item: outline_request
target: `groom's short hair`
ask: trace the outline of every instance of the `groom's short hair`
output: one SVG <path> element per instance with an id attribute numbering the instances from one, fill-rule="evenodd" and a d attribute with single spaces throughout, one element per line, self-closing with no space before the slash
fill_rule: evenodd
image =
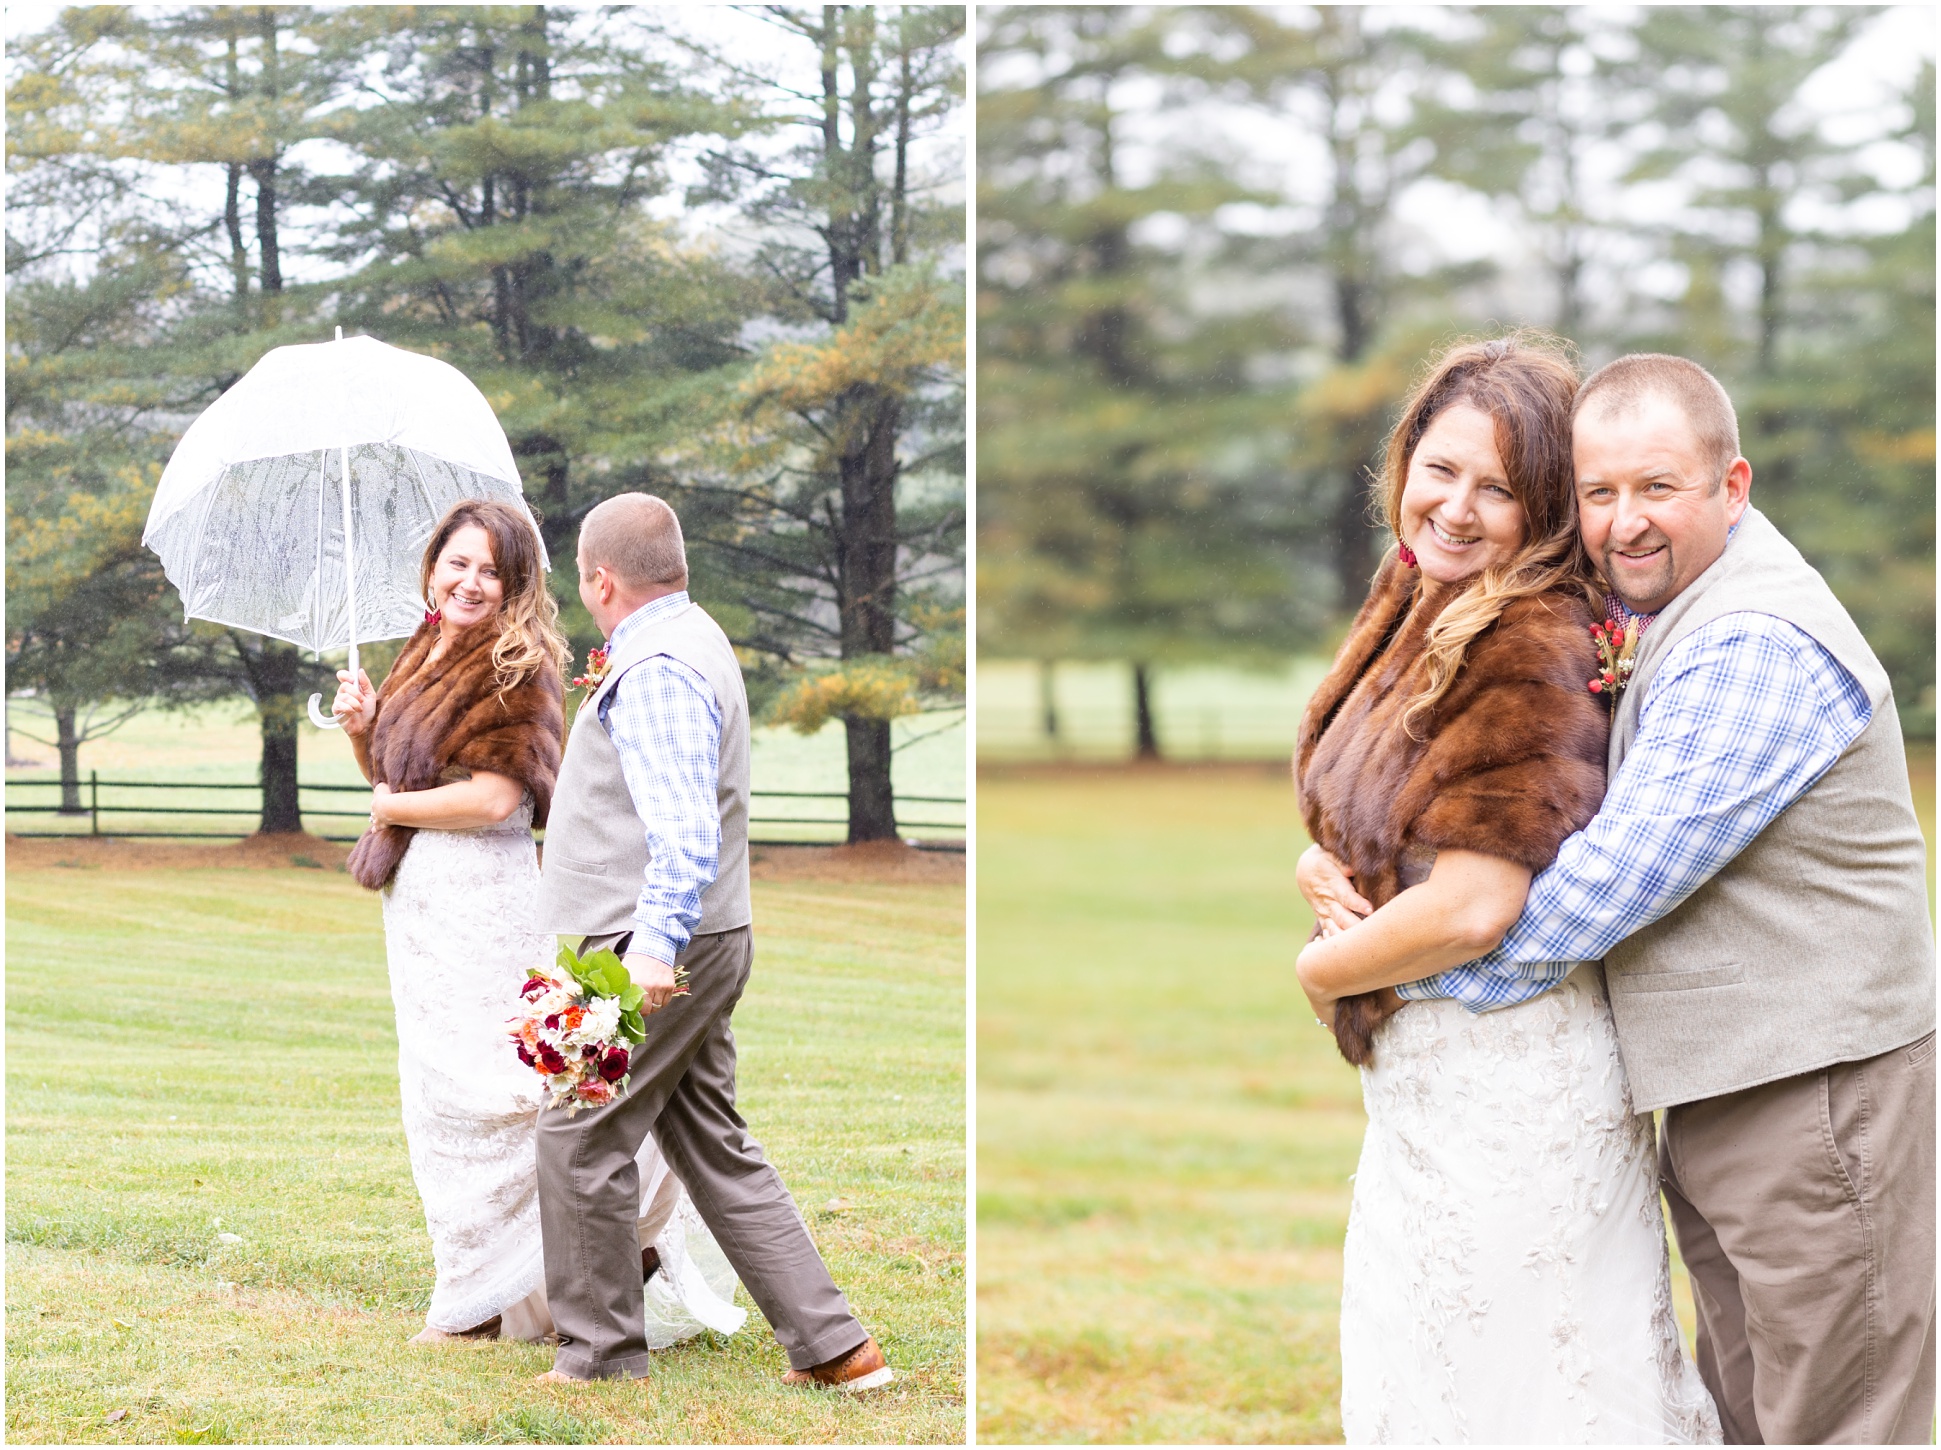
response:
<path id="1" fill-rule="evenodd" d="M 685 585 L 688 575 L 680 520 L 664 499 L 636 492 L 617 495 L 600 503 L 587 514 L 580 531 L 579 553 L 582 570 L 586 573 L 603 564 L 620 585 L 634 589 Z"/>
<path id="2" fill-rule="evenodd" d="M 1713 375 L 1697 363 L 1674 355 L 1646 353 L 1623 356 L 1595 371 L 1579 388 L 1572 409 L 1572 422 L 1591 408 L 1622 414 L 1648 396 L 1660 397 L 1678 407 L 1689 420 L 1703 457 L 1713 464 L 1714 488 L 1720 485 L 1740 449 L 1736 412 L 1726 391 Z"/>

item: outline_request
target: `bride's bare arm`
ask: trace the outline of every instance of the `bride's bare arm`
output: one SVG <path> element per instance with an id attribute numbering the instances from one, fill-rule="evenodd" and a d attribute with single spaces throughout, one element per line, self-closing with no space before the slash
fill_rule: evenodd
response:
<path id="1" fill-rule="evenodd" d="M 517 810 L 523 798 L 523 786 L 511 777 L 491 772 L 477 771 L 469 779 L 414 792 L 392 792 L 382 783 L 376 787 L 371 815 L 375 823 L 430 829 L 458 830 L 475 829 L 504 822 Z"/>
<path id="2" fill-rule="evenodd" d="M 1413 981 L 1493 951 L 1521 911 L 1532 876 L 1530 869 L 1505 859 L 1471 851 L 1445 850 L 1438 853 L 1427 881 L 1405 890 L 1351 929 L 1310 941 L 1297 960 L 1297 974 L 1319 1016 L 1341 997 Z"/>

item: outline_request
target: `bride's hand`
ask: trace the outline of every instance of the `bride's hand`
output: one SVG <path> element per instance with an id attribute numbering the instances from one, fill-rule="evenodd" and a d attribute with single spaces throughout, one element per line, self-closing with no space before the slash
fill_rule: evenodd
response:
<path id="1" fill-rule="evenodd" d="M 1326 1028 L 1332 1028 L 1335 1007 L 1333 999 L 1317 998 L 1314 991 L 1300 974 L 1300 958 L 1297 957 L 1296 968 L 1297 978 L 1300 982 L 1318 1024 Z M 1311 941 L 1308 947 L 1303 949 L 1301 956 L 1305 957 L 1315 944 Z"/>
<path id="2" fill-rule="evenodd" d="M 394 793 L 387 783 L 379 782 L 373 786 L 373 797 L 370 816 L 371 826 L 375 828 L 390 824 L 384 812 L 387 801 Z"/>
<path id="3" fill-rule="evenodd" d="M 1311 845 L 1302 855 L 1297 865 L 1296 880 L 1301 893 L 1312 909 L 1325 937 L 1347 930 L 1373 911 L 1373 906 L 1355 890 L 1351 880 L 1353 872 L 1318 845 Z"/>
<path id="4" fill-rule="evenodd" d="M 370 681 L 367 673 L 360 669 L 354 682 L 348 671 L 338 671 L 339 688 L 330 708 L 347 735 L 361 736 L 372 728 L 377 710 L 376 691 Z"/>

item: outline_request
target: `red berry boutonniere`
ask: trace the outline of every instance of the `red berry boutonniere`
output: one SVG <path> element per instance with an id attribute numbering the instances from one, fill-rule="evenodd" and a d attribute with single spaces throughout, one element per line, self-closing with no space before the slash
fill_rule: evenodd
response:
<path id="1" fill-rule="evenodd" d="M 574 688 L 595 689 L 602 682 L 607 672 L 609 650 L 606 646 L 589 650 L 585 674 L 574 677 L 571 683 Z"/>
<path id="2" fill-rule="evenodd" d="M 1613 622 L 1590 625 L 1590 633 L 1599 656 L 1600 674 L 1587 683 L 1590 693 L 1606 696 L 1613 701 L 1629 681 L 1634 670 L 1636 646 L 1640 630 L 1639 621 L 1634 617 L 1621 632 Z"/>

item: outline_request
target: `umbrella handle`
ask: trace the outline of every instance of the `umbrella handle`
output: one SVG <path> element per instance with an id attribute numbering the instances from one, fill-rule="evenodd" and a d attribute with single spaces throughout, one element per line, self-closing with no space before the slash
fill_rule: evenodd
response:
<path id="1" fill-rule="evenodd" d="M 342 729 L 341 722 L 332 716 L 324 714 L 320 709 L 321 693 L 313 693 L 308 700 L 308 710 L 311 721 L 320 728 L 329 729 Z"/>

